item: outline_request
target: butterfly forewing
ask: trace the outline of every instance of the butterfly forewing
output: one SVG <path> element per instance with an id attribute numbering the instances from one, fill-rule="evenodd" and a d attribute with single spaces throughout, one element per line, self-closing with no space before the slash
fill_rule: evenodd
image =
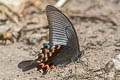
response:
<path id="1" fill-rule="evenodd" d="M 50 46 L 53 46 L 58 44 L 71 46 L 72 47 L 76 50 L 79 50 L 79 45 L 77 36 L 74 28 L 71 22 L 70 21 L 61 11 L 54 7 L 49 5 L 50 6 L 47 6 L 46 10 L 46 14 L 48 19 L 49 29 L 50 27 L 49 32 L 50 32 L 49 37 Z"/>
<path id="2" fill-rule="evenodd" d="M 66 45 L 68 40 L 67 37 L 66 33 L 65 32 L 65 26 L 67 25 L 65 21 L 65 20 L 62 19 L 61 14 L 57 11 L 53 9 L 53 11 L 50 7 L 49 9 L 50 6 L 48 6 L 47 9 L 47 14 L 49 26 L 50 28 L 49 27 L 50 36 L 49 34 L 50 46 L 51 46 L 59 44 Z"/>

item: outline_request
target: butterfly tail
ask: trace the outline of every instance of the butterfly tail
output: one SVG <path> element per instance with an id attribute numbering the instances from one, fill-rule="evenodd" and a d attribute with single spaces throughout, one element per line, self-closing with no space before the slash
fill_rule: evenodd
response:
<path id="1" fill-rule="evenodd" d="M 25 60 L 27 61 L 23 61 L 18 64 L 18 66 L 21 70 L 22 68 L 22 71 L 27 71 L 36 67 L 37 67 L 38 64 L 33 60 Z"/>

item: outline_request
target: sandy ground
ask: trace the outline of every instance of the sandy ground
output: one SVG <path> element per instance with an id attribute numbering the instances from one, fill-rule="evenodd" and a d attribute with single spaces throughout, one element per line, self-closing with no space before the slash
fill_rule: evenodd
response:
<path id="1" fill-rule="evenodd" d="M 41 46 L 32 45 L 28 45 L 23 41 L 13 43 L 9 43 L 5 45 L 0 44 L 0 80 L 116 80 L 120 80 L 120 76 L 116 75 L 115 77 L 113 73 L 112 76 L 107 75 L 104 71 L 100 71 L 93 73 L 94 70 L 98 70 L 102 68 L 104 68 L 106 63 L 117 55 L 120 51 L 120 25 L 120 1 L 118 0 L 71 0 L 71 1 L 65 4 L 64 7 L 69 10 L 79 12 L 85 13 L 88 15 L 93 15 L 91 16 L 98 15 L 106 15 L 110 17 L 110 19 L 116 23 L 114 24 L 110 22 L 105 22 L 100 20 L 92 19 L 94 20 L 84 19 L 80 19 L 80 17 L 76 17 L 72 18 L 71 19 L 77 32 L 77 33 L 79 40 L 81 50 L 85 50 L 85 54 L 75 63 L 72 62 L 64 67 L 58 67 L 50 71 L 45 75 L 42 75 L 38 70 L 37 72 L 36 68 L 26 72 L 22 72 L 18 67 L 19 62 L 24 61 L 22 60 L 34 59 L 36 58 L 36 54 L 33 50 L 40 51 L 39 50 Z M 41 45 L 44 41 L 41 42 L 36 45 Z M 32 15 L 36 18 L 38 16 Z M 48 32 L 48 27 L 47 30 Z"/>

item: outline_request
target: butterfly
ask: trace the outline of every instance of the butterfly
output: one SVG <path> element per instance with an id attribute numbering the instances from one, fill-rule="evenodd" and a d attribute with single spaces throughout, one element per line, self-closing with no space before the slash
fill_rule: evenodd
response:
<path id="1" fill-rule="evenodd" d="M 46 8 L 46 13 L 48 21 L 49 29 L 49 43 L 47 43 L 43 44 L 43 48 L 41 48 L 40 52 L 37 59 L 33 60 L 29 60 L 23 61 L 17 66 L 20 68 L 24 71 L 26 71 L 36 67 L 38 70 L 44 73 L 47 73 L 49 69 L 50 70 L 57 66 L 63 66 L 70 63 L 71 61 L 75 61 L 80 57 L 81 57 L 82 52 L 80 50 L 77 34 L 70 20 L 59 10 L 53 6 L 49 5 Z"/>

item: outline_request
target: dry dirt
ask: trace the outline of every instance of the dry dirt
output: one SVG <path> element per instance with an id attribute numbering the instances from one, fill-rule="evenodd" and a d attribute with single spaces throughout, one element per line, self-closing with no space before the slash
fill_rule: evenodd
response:
<path id="1" fill-rule="evenodd" d="M 34 33 L 37 33 L 41 35 L 44 33 L 46 37 L 39 37 L 43 39 L 42 40 L 34 41 L 38 44 L 34 45 L 30 45 L 26 44 L 26 39 L 30 38 L 29 35 L 33 34 L 30 32 L 24 34 L 29 36 L 27 38 L 23 35 L 19 42 L 11 43 L 8 41 L 6 45 L 1 44 L 0 47 L 0 80 L 116 80 L 120 80 L 120 79 L 119 75 L 115 76 L 114 75 L 114 74 L 111 76 L 107 74 L 103 71 L 94 72 L 92 71 L 98 70 L 105 67 L 105 64 L 110 60 L 120 53 L 120 25 L 120 0 L 70 0 L 64 5 L 63 9 L 67 9 L 68 16 L 71 20 L 77 32 L 78 37 L 81 50 L 85 50 L 85 54 L 75 63 L 71 63 L 63 67 L 58 67 L 50 71 L 45 75 L 42 75 L 38 70 L 37 72 L 36 68 L 26 72 L 22 72 L 18 67 L 19 62 L 29 59 L 35 59 L 36 55 L 35 51 L 39 51 L 40 47 L 41 47 L 42 43 L 48 40 L 48 27 L 43 27 L 45 31 L 42 31 L 42 29 L 34 30 Z M 30 26 L 34 27 L 42 25 L 42 23 L 36 24 L 31 24 L 28 22 L 33 21 L 37 23 L 39 19 L 37 18 L 41 18 L 41 13 L 37 12 L 39 9 L 34 8 L 33 15 L 29 10 L 33 10 L 32 9 L 32 7 L 31 7 L 26 9 L 26 13 L 28 9 L 28 17 L 26 14 L 25 18 L 29 24 L 26 24 L 26 26 Z M 84 14 L 92 16 L 101 15 L 105 15 L 109 17 L 108 21 L 104 21 L 92 18 L 90 19 L 86 18 L 82 19 L 77 15 L 81 13 L 86 13 Z M 14 24 L 9 22 L 9 24 L 7 23 L 6 25 Z M 73 14 L 73 16 L 69 16 L 69 14 Z M 110 22 L 109 19 L 114 22 L 115 23 Z M 33 17 L 29 17 L 29 16 L 31 16 Z"/>

